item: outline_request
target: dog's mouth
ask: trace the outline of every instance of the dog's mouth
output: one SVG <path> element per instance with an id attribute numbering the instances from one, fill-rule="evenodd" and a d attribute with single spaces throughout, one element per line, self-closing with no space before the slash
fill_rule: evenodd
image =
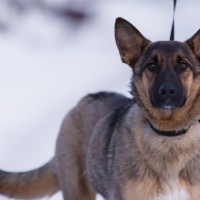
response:
<path id="1" fill-rule="evenodd" d="M 186 99 L 184 99 L 178 102 L 176 100 L 172 99 L 167 99 L 166 101 L 162 102 L 156 101 L 152 99 L 151 98 L 151 103 L 153 107 L 157 109 L 161 109 L 165 111 L 172 111 L 178 108 L 180 108 L 184 106 L 185 104 Z"/>
<path id="2" fill-rule="evenodd" d="M 178 106 L 172 105 L 163 105 L 159 108 L 167 111 L 171 111 L 175 109 L 176 108 L 178 108 Z"/>
<path id="3" fill-rule="evenodd" d="M 180 105 L 176 103 L 177 102 L 172 99 L 168 99 L 165 103 L 166 104 L 162 104 L 159 106 L 161 110 L 162 109 L 167 111 L 171 111 L 177 108 L 181 108 L 183 105 L 184 104 L 180 104 Z"/>

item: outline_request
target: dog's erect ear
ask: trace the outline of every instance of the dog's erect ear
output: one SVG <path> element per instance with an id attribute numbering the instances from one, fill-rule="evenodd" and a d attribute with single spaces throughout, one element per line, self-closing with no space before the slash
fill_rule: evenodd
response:
<path id="1" fill-rule="evenodd" d="M 195 55 L 198 59 L 199 61 L 200 59 L 200 28 L 191 38 L 186 41 L 186 42 L 192 49 Z"/>
<path id="2" fill-rule="evenodd" d="M 117 45 L 121 56 L 122 62 L 126 63 L 133 66 L 140 56 L 144 48 L 149 42 L 134 26 L 127 21 L 122 18 L 117 18 L 115 24 L 115 35 L 116 43 Z"/>

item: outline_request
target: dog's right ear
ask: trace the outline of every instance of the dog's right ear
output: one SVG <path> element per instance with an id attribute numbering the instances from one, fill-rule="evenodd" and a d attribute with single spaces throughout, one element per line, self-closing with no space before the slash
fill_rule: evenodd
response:
<path id="1" fill-rule="evenodd" d="M 191 38 L 186 41 L 186 42 L 192 49 L 195 55 L 198 59 L 199 61 L 200 59 L 200 28 Z"/>
<path id="2" fill-rule="evenodd" d="M 133 66 L 139 58 L 144 48 L 149 42 L 134 26 L 124 19 L 122 18 L 117 18 L 115 24 L 115 35 L 116 43 L 117 45 L 121 56 L 122 62 L 126 63 L 131 66 Z"/>

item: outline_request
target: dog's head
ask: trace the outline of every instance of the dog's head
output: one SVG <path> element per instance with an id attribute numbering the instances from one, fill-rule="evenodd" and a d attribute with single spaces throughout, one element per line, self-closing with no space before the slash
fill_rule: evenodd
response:
<path id="1" fill-rule="evenodd" d="M 164 41 L 152 42 L 146 39 L 135 27 L 125 20 L 121 18 L 117 18 L 115 26 L 115 32 L 116 42 L 123 62 L 127 64 L 131 67 L 133 72 L 132 83 L 132 92 L 137 101 L 138 104 L 147 111 L 147 117 L 157 128 L 176 129 L 184 128 L 188 126 L 200 117 L 200 62 L 200 30 L 186 42 L 168 41 Z"/>

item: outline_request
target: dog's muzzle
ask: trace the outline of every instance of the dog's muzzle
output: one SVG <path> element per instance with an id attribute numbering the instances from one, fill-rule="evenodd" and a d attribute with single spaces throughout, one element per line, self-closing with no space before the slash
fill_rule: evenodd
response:
<path id="1" fill-rule="evenodd" d="M 174 85 L 170 84 L 164 84 L 159 87 L 154 89 L 151 95 L 151 102 L 154 107 L 157 108 L 165 110 L 172 110 L 176 108 L 181 108 L 185 103 L 185 98 L 186 100 L 184 93 L 181 93 Z"/>

